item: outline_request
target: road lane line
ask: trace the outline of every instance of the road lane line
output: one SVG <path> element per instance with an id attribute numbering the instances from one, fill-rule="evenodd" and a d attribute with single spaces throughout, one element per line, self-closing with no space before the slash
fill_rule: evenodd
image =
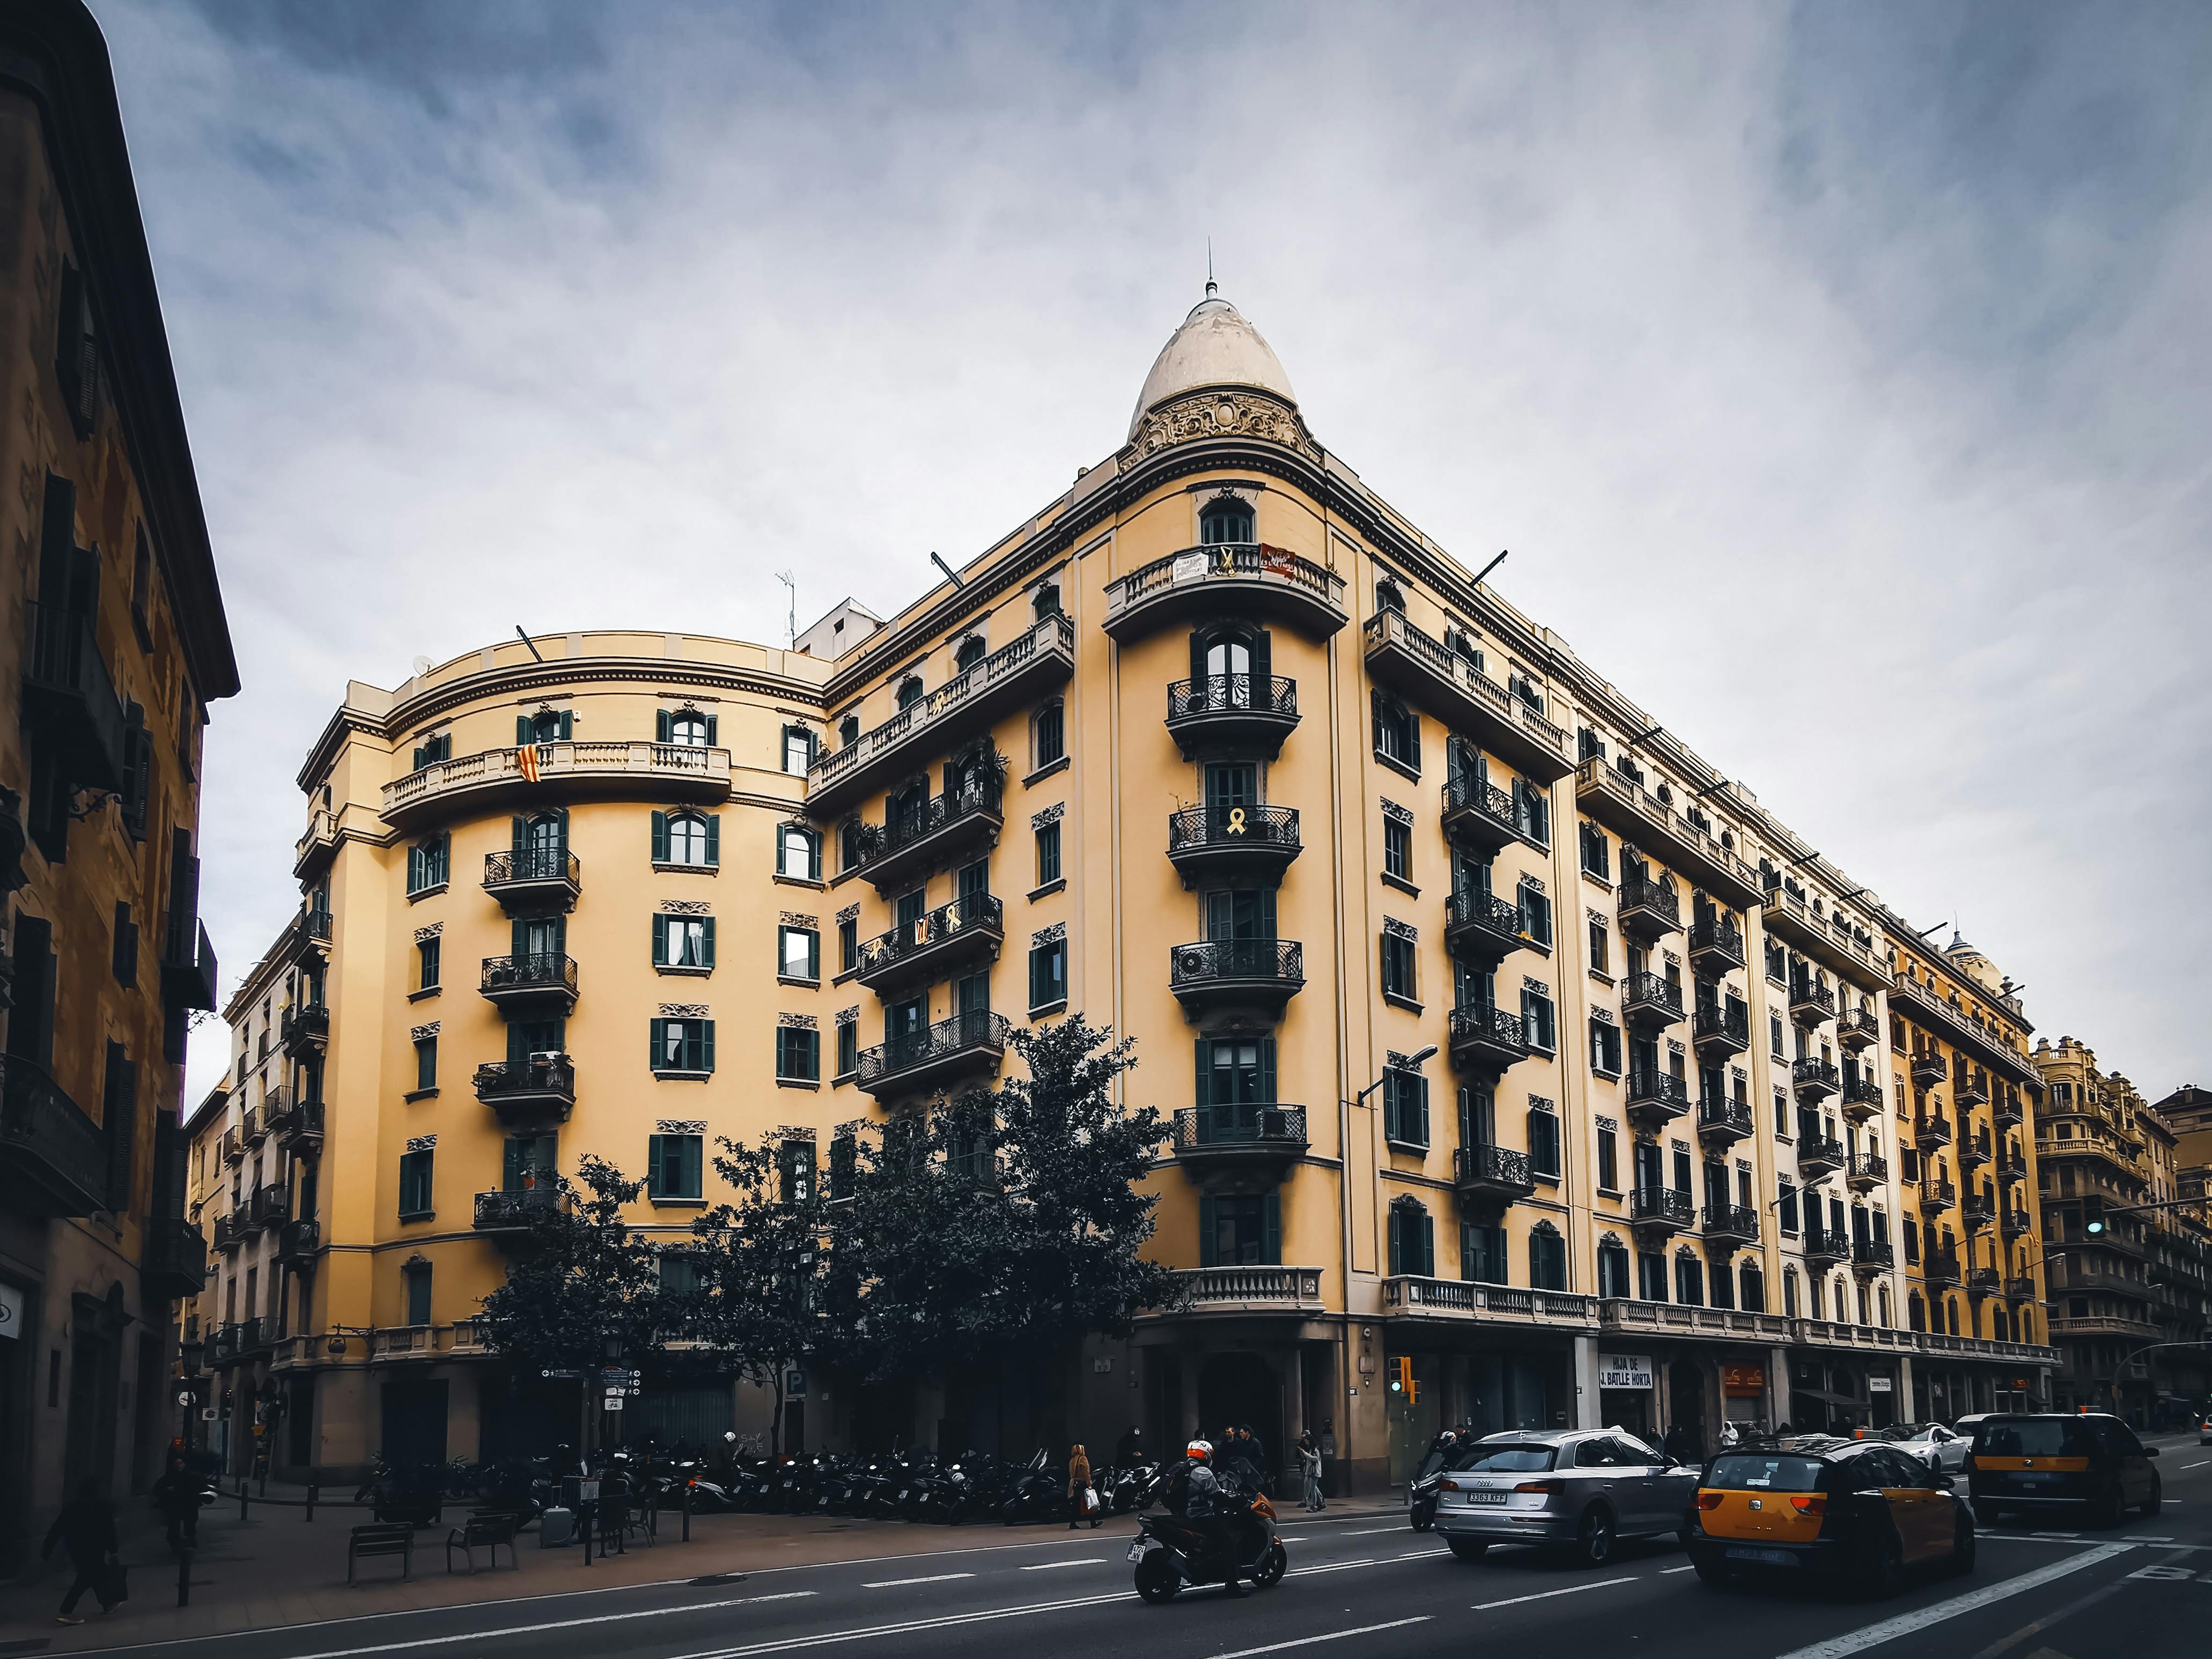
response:
<path id="1" fill-rule="evenodd" d="M 2123 1541 L 2132 1542 L 2162 1544 L 2174 1541 L 2172 1535 L 2123 1535 Z"/>
<path id="2" fill-rule="evenodd" d="M 1334 1534 L 1340 1537 L 1352 1537 L 1378 1534 L 1383 1533 L 1408 1531 L 1411 1528 L 1401 1526 L 1385 1527 L 1385 1528 L 1361 1529 Z"/>
<path id="3" fill-rule="evenodd" d="M 1694 1571 L 1694 1563 L 1692 1565 L 1662 1570 L 1660 1576 L 1668 1576 Z"/>
<path id="4" fill-rule="evenodd" d="M 2207 1460 L 2182 1466 L 2185 1471 L 2207 1467 L 2209 1463 L 2212 1463 L 2212 1460 Z"/>
<path id="5" fill-rule="evenodd" d="M 1377 1564 L 1379 1558 L 1364 1558 L 1349 1561 L 1322 1564 L 1294 1570 L 1286 1576 L 1302 1577 Z"/>
<path id="6" fill-rule="evenodd" d="M 1395 1559 L 1401 1560 L 1443 1556 L 1449 1554 L 1449 1550 L 1430 1548 L 1403 1553 Z"/>
<path id="7" fill-rule="evenodd" d="M 1997 1659 L 2032 1638 L 2074 1617 L 2088 1607 L 2122 1591 L 2125 1579 L 2105 1584 L 2071 1602 L 1995 1641 L 1972 1656 L 1971 1659 Z M 2045 1648 L 2037 1650 L 2038 1653 L 2050 1653 L 2055 1650 Z"/>
<path id="8" fill-rule="evenodd" d="M 1053 1611 L 1087 1607 L 1133 1599 L 1133 1591 L 1121 1592 L 900 1622 L 874 1626 L 774 1639 L 750 1644 L 695 1651 L 672 1659 L 750 1659 L 757 1656 L 861 1640 L 889 1635 L 908 1634 Z"/>
<path id="9" fill-rule="evenodd" d="M 973 1578 L 975 1573 L 963 1571 L 952 1573 L 884 1581 L 864 1582 L 862 1588 L 888 1588 L 933 1583 Z"/>
<path id="10" fill-rule="evenodd" d="M 1246 1649 L 1216 1656 L 1213 1659 L 1254 1659 L 1257 1656 L 1281 1651 L 1288 1649 L 1363 1635 L 1429 1621 L 1431 1615 L 1419 1615 L 1393 1621 L 1303 1638 L 1267 1645 Z"/>
<path id="11" fill-rule="evenodd" d="M 1109 1558 L 1082 1558 L 1068 1560 L 1032 1564 L 1020 1567 L 1021 1571 L 1044 1571 L 1080 1565 L 1105 1564 Z"/>
<path id="12" fill-rule="evenodd" d="M 740 1606 L 812 1597 L 818 1593 L 805 1590 L 690 1604 L 685 1606 L 594 1616 L 431 1638 L 421 1638 L 300 1656 L 296 1659 L 356 1659 L 360 1656 L 489 1639 L 499 1637 L 561 1631 L 640 1619 L 730 1608 Z M 240 1632 L 225 1638 L 183 1638 L 207 1640 L 222 1639 L 235 1643 L 239 1637 L 257 1632 Z"/>
<path id="13" fill-rule="evenodd" d="M 2130 1552 L 2136 1547 L 2114 1542 L 1999 1583 L 1784 1654 L 1778 1659 L 1838 1659 L 2012 1597 Z"/>
<path id="14" fill-rule="evenodd" d="M 2080 1539 L 2081 1534 L 2077 1531 L 2064 1531 L 2045 1530 L 2033 1533 L 2030 1535 L 2035 1539 L 2065 1540 Z"/>
<path id="15" fill-rule="evenodd" d="M 1638 1577 L 1632 1575 L 1617 1578 L 1571 1586 L 1561 1589 L 1473 1605 L 1472 1610 L 1488 1610 L 1634 1582 Z"/>

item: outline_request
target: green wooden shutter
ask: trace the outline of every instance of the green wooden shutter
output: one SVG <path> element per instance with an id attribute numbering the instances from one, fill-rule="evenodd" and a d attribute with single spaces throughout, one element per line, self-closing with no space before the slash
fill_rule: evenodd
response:
<path id="1" fill-rule="evenodd" d="M 533 741 L 534 736 L 532 719 L 526 715 L 517 715 L 516 742 L 518 746 L 526 745 Z"/>
<path id="2" fill-rule="evenodd" d="M 572 739 L 573 713 L 568 710 L 562 710 L 557 714 L 557 740 L 567 741 Z"/>
<path id="3" fill-rule="evenodd" d="M 654 863 L 665 863 L 671 860 L 671 839 L 669 829 L 669 814 L 657 810 L 651 813 L 651 858 Z"/>
<path id="4" fill-rule="evenodd" d="M 706 864 L 710 866 L 719 866 L 720 827 L 719 814 L 706 817 Z"/>
<path id="5" fill-rule="evenodd" d="M 1406 710 L 1406 726 L 1407 736 L 1407 761 L 1412 769 L 1418 772 L 1421 763 L 1421 719 L 1418 711 L 1409 706 Z"/>
<path id="6" fill-rule="evenodd" d="M 1204 631 L 1194 629 L 1189 637 L 1189 654 L 1190 677 L 1194 692 L 1203 686 L 1206 678 L 1206 657 L 1207 641 Z"/>
<path id="7" fill-rule="evenodd" d="M 652 960 L 654 966 L 668 966 L 670 957 L 668 941 L 668 916 L 656 913 L 652 919 Z"/>
<path id="8" fill-rule="evenodd" d="M 1370 688 L 1371 742 L 1373 750 L 1379 754 L 1384 752 L 1383 721 L 1384 696 L 1380 688 Z"/>
<path id="9" fill-rule="evenodd" d="M 1211 1042 L 1200 1037 L 1194 1042 L 1194 1099 L 1199 1131 L 1202 1137 L 1206 1132 L 1211 1121 Z"/>
<path id="10" fill-rule="evenodd" d="M 1429 1105 L 1429 1080 L 1424 1076 L 1413 1079 L 1418 1114 L 1418 1140 L 1424 1147 L 1430 1144 Z"/>
<path id="11" fill-rule="evenodd" d="M 1279 1192 L 1269 1192 L 1263 1198 L 1263 1239 L 1262 1261 L 1266 1265 L 1280 1266 L 1282 1261 L 1281 1238 L 1280 1197 Z"/>
<path id="12" fill-rule="evenodd" d="M 1270 632 L 1263 629 L 1258 631 L 1250 642 L 1250 673 L 1253 684 L 1252 696 L 1255 706 L 1270 707 L 1270 688 L 1272 678 L 1272 643 Z"/>
<path id="13" fill-rule="evenodd" d="M 1402 1272 L 1404 1209 L 1401 1206 L 1393 1205 L 1388 1212 L 1387 1221 L 1388 1261 L 1388 1277 L 1398 1277 Z"/>
<path id="14" fill-rule="evenodd" d="M 665 1032 L 665 1019 L 653 1017 L 649 1022 L 649 1064 L 654 1069 L 659 1069 Z"/>
<path id="15" fill-rule="evenodd" d="M 1386 1068 L 1382 1073 L 1381 1090 L 1383 1126 L 1386 1141 L 1396 1141 L 1401 1139 L 1399 1120 L 1398 1095 L 1398 1076 L 1395 1071 Z"/>
<path id="16" fill-rule="evenodd" d="M 1200 1264 L 1203 1268 L 1218 1266 L 1216 1235 L 1216 1200 L 1212 1196 L 1201 1194 L 1199 1200 Z"/>
<path id="17" fill-rule="evenodd" d="M 706 744 L 710 748 L 716 746 L 718 733 L 718 716 L 710 714 L 706 716 Z"/>
<path id="18" fill-rule="evenodd" d="M 711 969 L 715 964 L 716 921 L 713 916 L 703 917 L 702 942 L 703 966 Z M 818 959 L 815 963 L 815 976 L 818 977 Z"/>
<path id="19" fill-rule="evenodd" d="M 680 1196 L 696 1199 L 703 1194 L 702 1147 L 702 1137 L 688 1134 L 679 1138 L 682 1160 Z"/>
<path id="20" fill-rule="evenodd" d="M 1424 1211 L 1421 1215 L 1420 1256 L 1419 1273 L 1422 1277 L 1434 1277 L 1434 1218 Z"/>
<path id="21" fill-rule="evenodd" d="M 519 814 L 513 817 L 511 826 L 511 848 L 518 853 L 526 849 L 529 843 L 529 821 L 523 816 Z"/>
<path id="22" fill-rule="evenodd" d="M 1261 1098 L 1263 1103 L 1272 1104 L 1277 1103 L 1276 1052 L 1276 1040 L 1271 1036 L 1261 1040 L 1258 1045 Z"/>
<path id="23" fill-rule="evenodd" d="M 714 1021 L 708 1019 L 698 1023 L 702 1029 L 701 1042 L 701 1069 L 711 1073 L 714 1068 Z"/>
<path id="24" fill-rule="evenodd" d="M 672 743 L 672 712 L 663 708 L 656 713 L 656 741 L 664 744 Z"/>
<path id="25" fill-rule="evenodd" d="M 667 1196 L 664 1177 L 664 1161 L 666 1138 L 658 1133 L 648 1135 L 648 1155 L 647 1161 L 648 1180 L 647 1194 L 651 1197 L 657 1198 Z"/>

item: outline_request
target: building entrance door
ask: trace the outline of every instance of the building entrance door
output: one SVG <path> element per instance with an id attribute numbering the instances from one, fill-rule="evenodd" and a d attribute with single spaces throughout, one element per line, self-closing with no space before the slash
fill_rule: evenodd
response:
<path id="1" fill-rule="evenodd" d="M 1705 1419 L 1704 1377 L 1698 1365 L 1691 1360 L 1676 1360 L 1670 1368 L 1671 1425 L 1680 1427 L 1689 1440 L 1692 1461 L 1701 1460 L 1709 1449 Z"/>
<path id="2" fill-rule="evenodd" d="M 1219 1440 L 1225 1425 L 1249 1424 L 1261 1443 L 1270 1476 L 1283 1467 L 1280 1385 L 1274 1366 L 1257 1352 L 1242 1351 L 1212 1354 L 1202 1361 L 1199 1381 L 1200 1430 L 1205 1437 L 1215 1443 L 1217 1457 L 1224 1450 Z"/>

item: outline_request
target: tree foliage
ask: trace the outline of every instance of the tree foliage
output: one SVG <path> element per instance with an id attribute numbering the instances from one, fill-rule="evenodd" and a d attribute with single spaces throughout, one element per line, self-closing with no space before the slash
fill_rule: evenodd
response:
<path id="1" fill-rule="evenodd" d="M 484 1298 L 481 1316 L 485 1341 L 495 1350 L 547 1368 L 586 1368 L 606 1360 L 611 1339 L 615 1354 L 633 1360 L 656 1351 L 674 1312 L 662 1290 L 657 1253 L 623 1216 L 643 1187 L 601 1158 L 586 1156 L 574 1181 L 553 1174 L 549 1200 L 522 1206 L 525 1235 L 512 1244 L 507 1280 Z"/>

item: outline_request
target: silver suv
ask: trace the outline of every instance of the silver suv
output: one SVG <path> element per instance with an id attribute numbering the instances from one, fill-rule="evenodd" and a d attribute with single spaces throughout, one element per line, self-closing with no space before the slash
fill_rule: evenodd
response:
<path id="1" fill-rule="evenodd" d="M 1620 1539 L 1680 1532 L 1694 1501 L 1699 1477 L 1698 1467 L 1680 1465 L 1621 1430 L 1521 1431 L 1492 1435 L 1462 1451 L 1444 1474 L 1437 1498 L 1435 1528 L 1461 1559 L 1476 1559 L 1493 1543 L 1526 1543 L 1569 1550 L 1586 1565 L 1603 1565 Z"/>

